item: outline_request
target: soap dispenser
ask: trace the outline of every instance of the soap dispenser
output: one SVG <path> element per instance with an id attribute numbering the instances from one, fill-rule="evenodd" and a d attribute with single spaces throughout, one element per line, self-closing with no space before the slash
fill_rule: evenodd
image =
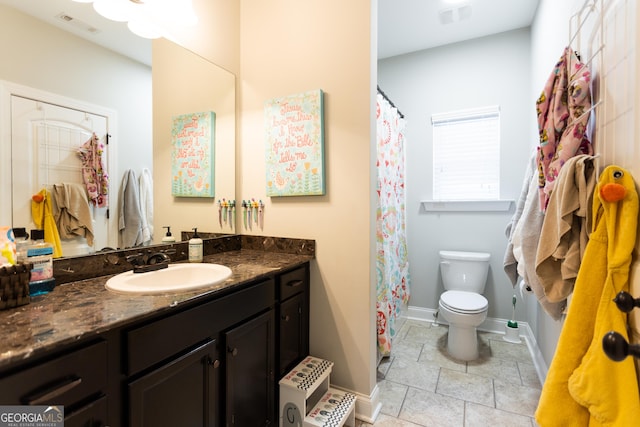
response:
<path id="1" fill-rule="evenodd" d="M 188 252 L 189 258 L 189 262 L 203 262 L 203 242 L 197 232 L 197 228 L 193 228 L 194 232 L 193 236 L 189 241 L 189 247 Z"/>
<path id="2" fill-rule="evenodd" d="M 170 231 L 170 226 L 166 226 L 162 227 L 167 229 L 166 235 L 162 238 L 162 242 L 165 243 L 173 243 L 176 241 L 175 238 Z"/>

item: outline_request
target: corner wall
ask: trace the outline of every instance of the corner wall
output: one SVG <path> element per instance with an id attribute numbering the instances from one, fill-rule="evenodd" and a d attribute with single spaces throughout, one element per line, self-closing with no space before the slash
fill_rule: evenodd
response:
<path id="1" fill-rule="evenodd" d="M 595 119 L 596 129 L 593 140 L 595 153 L 599 154 L 599 172 L 608 165 L 615 164 L 624 168 L 633 174 L 636 184 L 640 178 L 640 151 L 638 147 L 637 136 L 639 131 L 637 103 L 640 95 L 637 72 L 637 56 L 638 36 L 636 29 L 640 18 L 637 3 L 624 0 L 595 1 L 598 10 L 601 2 L 604 9 L 603 15 L 597 13 L 578 31 L 575 20 L 572 29 L 580 35 L 571 41 L 570 20 L 586 2 L 582 0 L 559 2 L 551 0 L 541 0 L 532 29 L 532 94 L 537 97 L 566 45 L 580 52 L 583 60 L 589 67 L 594 79 L 592 92 L 594 96 L 593 103 L 603 101 L 596 109 Z M 553 322 L 534 300 L 528 307 L 528 321 L 534 332 L 539 347 L 548 365 L 552 362 L 563 322 Z M 639 264 L 635 258 L 632 263 L 630 285 L 632 294 L 637 297 L 640 291 Z M 640 340 L 637 330 L 640 324 L 638 309 L 630 314 L 630 322 L 633 328 L 632 341 L 636 343 Z M 599 36 L 591 37 L 592 31 L 597 30 L 603 28 L 602 53 L 596 54 L 601 43 Z M 636 241 L 636 254 L 640 245 L 640 237 Z"/>
<path id="2" fill-rule="evenodd" d="M 198 22 L 195 27 L 182 29 L 179 33 L 174 32 L 172 41 L 186 48 L 232 73 L 238 75 L 240 71 L 240 9 L 239 2 L 232 0 L 192 0 L 194 9 L 198 17 Z"/>
<path id="3" fill-rule="evenodd" d="M 315 239 L 317 252 L 311 271 L 311 354 L 334 362 L 331 380 L 334 384 L 368 397 L 375 386 L 375 314 L 370 266 L 372 206 L 371 167 L 370 151 L 374 136 L 372 128 L 374 84 L 372 78 L 374 59 L 370 47 L 375 34 L 372 29 L 372 10 L 377 3 L 364 0 L 345 1 L 303 2 L 295 0 L 241 0 L 241 128 L 239 138 L 237 199 L 262 199 L 265 204 L 265 229 L 243 230 L 243 234 L 254 234 Z M 326 196 L 266 198 L 265 143 L 263 114 L 264 104 L 269 99 L 312 90 L 324 90 L 325 162 Z"/>

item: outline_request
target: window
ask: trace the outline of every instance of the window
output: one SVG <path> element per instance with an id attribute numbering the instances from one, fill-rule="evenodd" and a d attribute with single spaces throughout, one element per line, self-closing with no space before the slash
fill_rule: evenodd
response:
<path id="1" fill-rule="evenodd" d="M 432 115 L 433 137 L 433 200 L 498 200 L 500 196 L 500 121 L 499 108 L 494 106 Z"/>

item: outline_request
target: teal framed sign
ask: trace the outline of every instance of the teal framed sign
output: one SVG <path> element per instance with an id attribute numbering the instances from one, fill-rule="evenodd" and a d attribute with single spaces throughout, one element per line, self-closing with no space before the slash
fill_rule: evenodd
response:
<path id="1" fill-rule="evenodd" d="M 265 105 L 266 163 L 266 193 L 268 197 L 285 196 L 325 195 L 324 158 L 324 133 L 323 94 L 322 90 L 313 90 L 304 93 L 268 100 Z"/>
<path id="2" fill-rule="evenodd" d="M 172 177 L 171 188 L 172 195 L 178 197 L 215 197 L 215 171 L 214 167 L 215 163 L 214 152 L 215 142 L 214 138 L 215 132 L 215 112 L 200 112 L 180 115 L 172 117 L 171 141 L 172 145 L 171 160 Z"/>

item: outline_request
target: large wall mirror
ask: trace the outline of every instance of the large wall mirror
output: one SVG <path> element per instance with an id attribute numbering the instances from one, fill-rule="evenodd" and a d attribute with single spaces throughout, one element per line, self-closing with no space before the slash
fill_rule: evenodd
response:
<path id="1" fill-rule="evenodd" d="M 235 234 L 233 225 L 217 221 L 218 200 L 235 198 L 235 75 L 166 39 L 131 39 L 124 23 L 109 23 L 103 25 L 116 26 L 133 41 L 119 43 L 130 51 L 116 52 L 97 43 L 105 36 L 91 18 L 84 18 L 80 8 L 88 9 L 90 5 L 64 0 L 0 0 L 0 45 L 5 58 L 0 63 L 0 81 L 4 83 L 0 108 L 2 131 L 0 137 L 0 177 L 0 225 L 29 228 L 34 225 L 29 217 L 31 198 L 45 182 L 30 182 L 11 172 L 30 170 L 40 156 L 31 148 L 11 144 L 11 120 L 25 120 L 17 105 L 26 110 L 40 122 L 54 123 L 56 102 L 71 103 L 80 114 L 79 122 L 85 131 L 100 129 L 99 119 L 90 114 L 109 115 L 109 132 L 112 136 L 105 158 L 109 169 L 109 221 L 106 243 L 97 243 L 87 251 L 96 251 L 106 247 L 122 247 L 119 230 L 123 216 L 121 191 L 131 170 L 137 178 L 147 169 L 153 181 L 153 239 L 144 245 L 160 243 L 165 231 L 163 226 L 169 226 L 178 241 L 182 232 L 197 227 L 199 231 L 220 234 Z M 213 168 L 215 190 L 213 197 L 176 197 L 171 194 L 172 166 L 171 117 L 210 110 L 215 113 Z M 21 92 L 25 88 L 29 89 L 20 96 L 32 106 L 22 107 L 23 100 L 13 106 L 10 100 L 11 91 Z M 64 256 L 85 254 L 84 249 L 71 248 Z M 55 96 L 51 102 L 42 102 L 38 97 Z M 96 43 L 91 42 L 91 31 L 96 31 Z M 29 10 L 32 6 L 40 11 L 33 16 Z M 13 208 L 13 204 L 23 204 L 22 210 Z M 43 21 L 43 13 L 50 22 Z"/>

